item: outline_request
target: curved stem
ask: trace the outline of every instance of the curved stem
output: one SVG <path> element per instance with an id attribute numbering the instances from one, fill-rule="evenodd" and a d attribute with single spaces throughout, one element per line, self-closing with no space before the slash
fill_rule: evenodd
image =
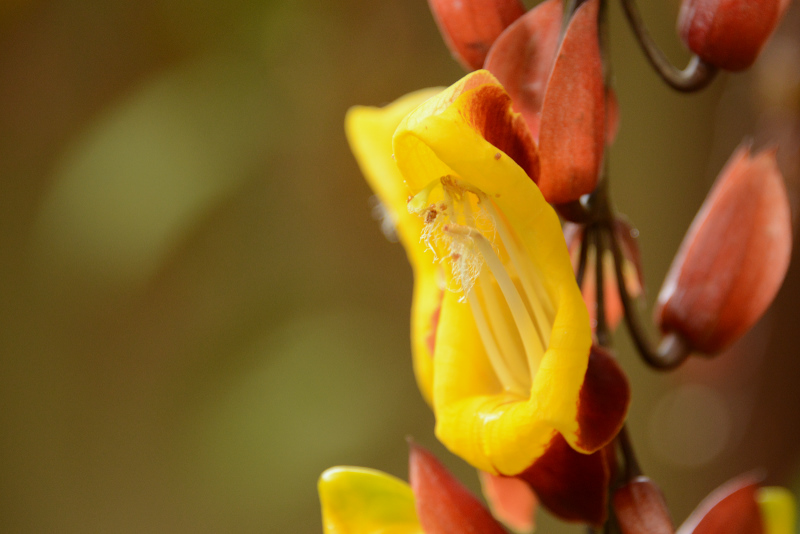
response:
<path id="1" fill-rule="evenodd" d="M 631 480 L 642 475 L 642 471 L 635 454 L 634 450 L 627 428 L 627 422 L 619 432 L 617 439 L 625 461 L 624 470 L 625 468 L 625 480 Z"/>
<path id="2" fill-rule="evenodd" d="M 596 231 L 592 232 L 594 236 L 595 252 L 595 291 L 596 313 L 596 324 L 595 331 L 598 343 L 601 347 L 609 347 L 611 340 L 608 324 L 606 318 L 604 287 L 604 266 L 602 261 L 605 249 L 603 227 L 599 227 Z"/>
<path id="3" fill-rule="evenodd" d="M 623 306 L 626 323 L 632 338 L 640 354 L 647 364 L 659 370 L 670 370 L 676 368 L 689 356 L 691 352 L 685 340 L 675 333 L 669 333 L 664 336 L 657 347 L 651 342 L 640 321 L 640 315 L 633 299 L 628 292 L 626 287 L 622 269 L 624 258 L 618 241 L 611 231 L 610 245 L 613 256 L 619 294 Z"/>
<path id="4" fill-rule="evenodd" d="M 714 78 L 718 69 L 714 66 L 705 62 L 696 55 L 693 55 L 686 68 L 680 71 L 667 58 L 651 37 L 638 11 L 635 0 L 621 0 L 626 16 L 648 60 L 665 82 L 678 91 L 687 92 L 692 92 L 700 90 L 707 86 Z"/>
<path id="5" fill-rule="evenodd" d="M 576 272 L 576 281 L 579 289 L 582 291 L 587 262 L 588 252 L 588 248 L 587 237 L 588 233 L 587 228 L 584 228 L 580 237 L 580 247 L 578 268 Z"/>

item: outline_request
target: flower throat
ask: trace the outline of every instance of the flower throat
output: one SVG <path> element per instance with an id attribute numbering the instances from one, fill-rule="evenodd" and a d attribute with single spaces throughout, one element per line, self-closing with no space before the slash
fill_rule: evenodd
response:
<path id="1" fill-rule="evenodd" d="M 420 240 L 434 253 L 435 261 L 449 264 L 448 290 L 463 293 L 459 300 L 468 302 L 483 344 L 496 375 L 504 390 L 526 398 L 549 341 L 554 319 L 554 308 L 551 298 L 542 284 L 538 271 L 526 251 L 521 241 L 491 198 L 482 191 L 451 175 L 445 175 L 429 184 L 408 202 L 409 212 L 419 215 L 425 221 Z"/>

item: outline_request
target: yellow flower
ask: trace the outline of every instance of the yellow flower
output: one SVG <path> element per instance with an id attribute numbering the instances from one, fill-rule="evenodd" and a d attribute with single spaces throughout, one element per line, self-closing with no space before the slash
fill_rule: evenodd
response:
<path id="1" fill-rule="evenodd" d="M 415 368 L 423 394 L 434 405 L 437 437 L 451 450 L 481 470 L 515 476 L 531 466 L 560 434 L 573 448 L 587 454 L 598 450 L 611 440 L 622 423 L 627 406 L 627 387 L 611 414 L 601 414 L 603 431 L 584 432 L 599 416 L 582 417 L 582 388 L 590 359 L 591 333 L 588 314 L 574 277 L 558 217 L 532 179 L 538 172 L 537 148 L 522 118 L 512 110 L 509 96 L 492 74 L 479 70 L 421 103 L 428 93 L 410 95 L 382 110 L 357 108 L 348 115 L 347 134 L 366 177 L 394 219 L 415 273 L 415 297 L 412 322 Z M 398 123 L 390 150 L 386 134 Z"/>
<path id="2" fill-rule="evenodd" d="M 369 469 L 353 467 L 335 467 L 324 472 L 320 478 L 318 487 L 322 509 L 323 527 L 325 534 L 424 534 L 416 512 L 413 492 L 407 483 L 382 472 Z"/>
<path id="3" fill-rule="evenodd" d="M 475 534 L 505 534 L 504 530 L 487 509 L 428 451 L 412 443 L 409 456 L 409 484 L 379 471 L 355 467 L 337 467 L 329 469 L 322 474 L 318 484 L 325 534 Z"/>

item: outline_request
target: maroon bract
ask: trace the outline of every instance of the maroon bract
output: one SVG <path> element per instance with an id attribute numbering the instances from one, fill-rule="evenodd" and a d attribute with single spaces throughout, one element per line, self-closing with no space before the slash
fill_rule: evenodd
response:
<path id="1" fill-rule="evenodd" d="M 705 61 L 720 68 L 732 71 L 738 71 L 750 67 L 773 32 L 789 4 L 788 0 L 683 0 L 678 21 L 678 32 L 687 47 Z"/>
<path id="2" fill-rule="evenodd" d="M 723 350 L 747 331 L 762 315 L 772 301 L 784 278 L 789 264 L 792 242 L 790 208 L 784 181 L 776 163 L 774 149 L 751 156 L 749 146 L 740 146 L 722 171 L 687 234 L 665 280 L 658 298 L 656 320 L 662 331 L 678 333 L 687 341 L 692 349 L 709 354 Z"/>
<path id="3" fill-rule="evenodd" d="M 608 500 L 608 486 L 616 466 L 612 439 L 619 431 L 624 421 L 630 400 L 630 388 L 626 377 L 614 358 L 607 350 L 594 346 L 592 350 L 584 384 L 581 390 L 578 407 L 578 418 L 581 430 L 579 440 L 589 448 L 603 447 L 591 454 L 582 454 L 571 448 L 560 434 L 555 435 L 546 453 L 518 477 L 530 485 L 544 506 L 554 514 L 562 519 L 600 525 L 606 521 Z"/>

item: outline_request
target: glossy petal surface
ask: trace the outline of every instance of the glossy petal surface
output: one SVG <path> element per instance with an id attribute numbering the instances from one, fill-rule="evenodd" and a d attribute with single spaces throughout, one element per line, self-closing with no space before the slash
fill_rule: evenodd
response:
<path id="1" fill-rule="evenodd" d="M 777 487 L 762 487 L 756 492 L 756 497 L 761 513 L 765 534 L 796 534 L 797 512 L 797 507 L 796 500 L 793 494 L 785 488 Z"/>
<path id="2" fill-rule="evenodd" d="M 574 446 L 578 446 L 577 401 L 587 366 L 591 341 L 588 316 L 572 272 L 558 217 L 526 172 L 508 152 L 525 153 L 526 140 L 515 127 L 521 118 L 510 110 L 510 102 L 495 79 L 481 70 L 419 107 L 402 122 L 394 137 L 394 150 L 399 168 L 414 195 L 444 176 L 454 176 L 490 199 L 508 226 L 542 284 L 545 299 L 554 304 L 554 315 L 546 350 L 533 376 L 529 392 L 522 396 L 504 390 L 487 355 L 469 305 L 452 291 L 444 292 L 434 360 L 434 410 L 437 420 L 437 437 L 454 452 L 475 466 L 490 473 L 519 474 L 543 453 L 556 431 Z M 506 113 L 497 113 L 498 99 L 505 103 Z M 494 110 L 488 121 L 487 110 Z"/>
<path id="3" fill-rule="evenodd" d="M 415 511 L 414 494 L 408 484 L 394 477 L 378 471 L 354 467 L 335 467 L 324 472 L 320 478 L 318 486 L 322 506 L 323 528 L 325 534 L 424 534 Z"/>

